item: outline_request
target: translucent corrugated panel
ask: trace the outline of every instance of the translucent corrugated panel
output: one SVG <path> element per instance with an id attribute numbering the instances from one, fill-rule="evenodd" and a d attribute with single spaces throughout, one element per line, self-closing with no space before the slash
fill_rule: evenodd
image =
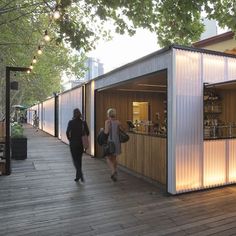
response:
<path id="1" fill-rule="evenodd" d="M 224 140 L 219 140 L 215 141 L 205 141 L 204 144 L 204 165 L 203 163 L 204 169 L 204 187 L 210 187 L 225 184 L 226 182 L 226 141 Z"/>
<path id="2" fill-rule="evenodd" d="M 66 143 L 68 143 L 68 141 L 66 135 L 66 131 L 69 120 L 71 120 L 73 115 L 73 111 L 75 108 L 79 108 L 81 111 L 82 113 L 82 87 L 76 89 L 74 89 L 60 95 L 59 102 L 59 136 L 62 141 Z"/>
<path id="3" fill-rule="evenodd" d="M 201 57 L 200 53 L 192 52 L 188 51 L 176 50 L 176 100 L 172 99 L 176 102 L 176 170 L 176 191 L 179 192 L 193 190 L 202 187 L 202 163 L 203 145 L 202 141 L 203 137 L 203 105 L 202 107 L 203 99 L 202 89 L 203 83 L 201 77 Z"/>
<path id="4" fill-rule="evenodd" d="M 43 123 L 42 121 L 43 117 L 43 114 L 42 103 L 38 104 L 38 109 L 39 123 L 39 129 L 42 129 L 43 128 L 43 124 L 42 126 Z"/>
<path id="5" fill-rule="evenodd" d="M 54 123 L 55 119 L 55 99 L 54 97 L 50 99 L 43 102 L 43 130 L 48 133 L 54 136 L 55 134 L 55 127 Z"/>
<path id="6" fill-rule="evenodd" d="M 228 149 L 229 161 L 229 174 L 228 178 L 229 182 L 236 182 L 236 140 L 234 139 L 230 140 L 228 140 L 228 147 L 229 151 Z"/>
<path id="7" fill-rule="evenodd" d="M 225 71 L 226 67 L 226 61 L 225 57 L 213 55 L 203 54 L 203 82 L 208 83 L 214 83 L 223 82 L 225 79 L 226 81 L 226 75 Z"/>
<path id="8" fill-rule="evenodd" d="M 236 80 L 236 59 L 234 58 L 228 58 L 227 61 L 227 65 L 228 71 L 227 75 L 228 73 L 228 80 Z"/>

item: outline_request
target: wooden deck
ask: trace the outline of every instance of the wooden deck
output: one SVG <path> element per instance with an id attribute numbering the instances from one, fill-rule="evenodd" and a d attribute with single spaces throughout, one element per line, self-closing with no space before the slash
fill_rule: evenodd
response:
<path id="1" fill-rule="evenodd" d="M 156 187 L 142 180 L 123 172 L 119 172 L 119 182 L 113 183 L 110 179 L 109 171 L 104 161 L 95 159 L 85 155 L 83 165 L 86 182 L 82 185 L 74 182 L 74 172 L 68 147 L 57 139 L 50 136 L 40 131 L 36 133 L 33 129 L 28 127 L 27 132 L 28 138 L 28 159 L 23 161 L 13 161 L 13 175 L 0 177 L 0 236 L 37 235 L 53 236 L 58 235 L 64 236 L 75 235 L 79 236 L 100 235 L 104 236 L 123 235 L 143 235 L 147 236 L 158 235 L 203 235 L 236 235 L 236 186 L 232 186 L 218 189 L 174 196 L 169 196 L 163 193 Z"/>

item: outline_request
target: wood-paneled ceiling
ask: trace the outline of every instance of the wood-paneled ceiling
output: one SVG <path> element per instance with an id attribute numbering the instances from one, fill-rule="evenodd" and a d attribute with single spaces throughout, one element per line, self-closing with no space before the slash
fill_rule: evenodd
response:
<path id="1" fill-rule="evenodd" d="M 228 81 L 224 83 L 212 84 L 207 85 L 206 88 L 209 88 L 219 90 L 235 90 L 236 92 L 236 81 Z"/>
<path id="2" fill-rule="evenodd" d="M 167 71 L 165 70 L 166 71 L 161 71 L 157 73 L 152 74 L 143 76 L 141 77 L 130 80 L 117 85 L 109 89 L 111 89 L 117 91 L 137 92 L 141 92 L 158 93 L 163 93 L 163 94 L 167 92 Z"/>

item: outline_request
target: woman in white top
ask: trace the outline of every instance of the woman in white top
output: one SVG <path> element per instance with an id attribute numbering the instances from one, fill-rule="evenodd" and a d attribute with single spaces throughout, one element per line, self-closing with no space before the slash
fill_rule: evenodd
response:
<path id="1" fill-rule="evenodd" d="M 114 182 L 117 181 L 117 157 L 120 153 L 121 155 L 121 144 L 119 138 L 119 129 L 123 129 L 119 120 L 116 119 L 116 110 L 113 108 L 111 108 L 107 110 L 107 118 L 108 118 L 105 122 L 105 133 L 108 134 L 108 140 L 112 140 L 114 142 L 115 146 L 115 153 L 106 157 L 107 162 L 109 167 L 110 167 L 112 173 L 111 174 L 111 178 Z"/>

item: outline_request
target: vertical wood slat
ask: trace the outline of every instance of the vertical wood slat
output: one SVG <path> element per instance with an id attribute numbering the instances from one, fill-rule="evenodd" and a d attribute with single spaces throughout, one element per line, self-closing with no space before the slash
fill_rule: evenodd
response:
<path id="1" fill-rule="evenodd" d="M 167 156 L 166 155 L 166 138 L 156 137 L 138 134 L 129 133 L 130 137 L 130 141 L 122 145 L 122 154 L 118 157 L 119 164 L 123 165 L 133 171 L 158 182 L 165 185 L 166 183 L 166 160 Z"/>

